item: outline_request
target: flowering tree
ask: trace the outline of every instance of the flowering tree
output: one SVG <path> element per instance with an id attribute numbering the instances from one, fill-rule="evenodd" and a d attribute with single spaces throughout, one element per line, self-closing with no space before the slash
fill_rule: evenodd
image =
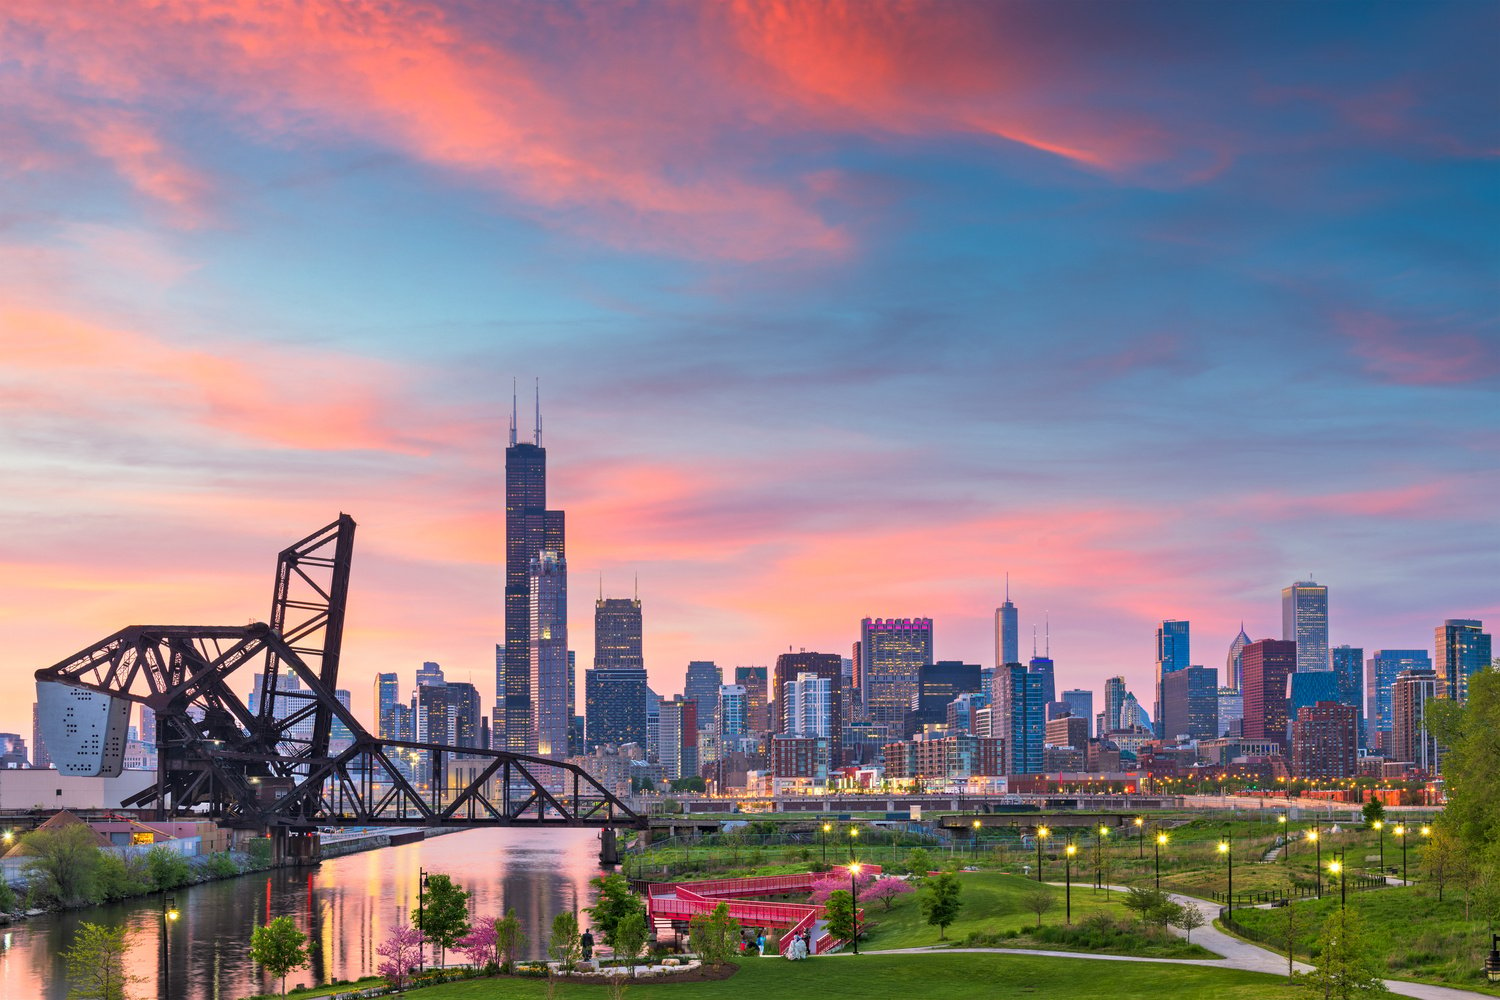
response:
<path id="1" fill-rule="evenodd" d="M 816 904 L 826 903 L 832 893 L 836 891 L 849 891 L 851 887 L 849 874 L 832 874 L 813 883 L 810 902 Z M 875 875 L 863 871 L 855 880 L 860 896 L 863 897 L 867 889 L 874 884 Z"/>
<path id="2" fill-rule="evenodd" d="M 481 969 L 499 964 L 499 954 L 498 947 L 499 933 L 497 927 L 500 918 L 493 916 L 484 916 L 476 919 L 469 933 L 456 942 L 456 947 L 465 953 L 471 964 Z"/>
<path id="3" fill-rule="evenodd" d="M 889 877 L 879 879 L 867 889 L 862 889 L 860 893 L 860 901 L 879 899 L 887 910 L 891 909 L 895 897 L 905 894 L 915 893 L 915 889 L 906 881 L 900 878 Z"/>
<path id="4" fill-rule="evenodd" d="M 421 931 L 403 921 L 377 949 L 377 954 L 386 960 L 377 966 L 377 973 L 386 979 L 393 989 L 402 990 L 410 982 L 412 969 L 420 962 L 420 950 L 424 940 Z"/>

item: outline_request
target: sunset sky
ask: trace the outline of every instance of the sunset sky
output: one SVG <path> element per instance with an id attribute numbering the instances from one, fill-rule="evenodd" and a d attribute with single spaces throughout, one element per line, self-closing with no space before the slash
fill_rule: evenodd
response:
<path id="1" fill-rule="evenodd" d="M 1196 662 L 1219 667 L 1242 618 L 1252 637 L 1280 636 L 1279 588 L 1308 575 L 1329 586 L 1333 643 L 1427 649 L 1443 617 L 1500 618 L 1499 6 L 1493 3 L 497 3 L 9 0 L 0 13 L 0 725 L 31 738 L 32 673 L 131 623 L 239 624 L 267 616 L 275 551 L 346 511 L 359 522 L 343 679 L 367 719 L 372 675 L 433 660 L 493 698 L 493 644 L 501 637 L 502 465 L 513 378 L 522 384 L 522 435 L 530 434 L 530 385 L 541 379 L 552 505 L 568 511 L 572 647 L 590 665 L 594 595 L 628 595 L 638 573 L 653 687 L 670 694 L 691 659 L 767 664 L 789 646 L 848 654 L 862 616 L 932 616 L 939 658 L 993 661 L 992 617 L 1008 570 L 1024 631 L 1049 614 L 1060 689 L 1123 673 L 1149 708 L 1155 622 L 1190 618 Z"/>

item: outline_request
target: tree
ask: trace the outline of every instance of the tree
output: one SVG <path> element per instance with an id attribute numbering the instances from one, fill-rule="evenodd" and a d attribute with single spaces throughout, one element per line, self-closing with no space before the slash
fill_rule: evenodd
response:
<path id="1" fill-rule="evenodd" d="M 1277 942 L 1284 947 L 1287 954 L 1287 975 L 1289 984 L 1294 981 L 1294 968 L 1296 947 L 1299 935 L 1303 927 L 1302 912 L 1289 895 L 1283 906 L 1276 909 L 1277 918 L 1273 926 Z"/>
<path id="2" fill-rule="evenodd" d="M 403 922 L 396 927 L 388 938 L 377 947 L 377 955 L 385 960 L 378 963 L 377 974 L 385 978 L 393 989 L 402 990 L 409 984 L 412 972 L 420 963 L 421 950 L 424 939 L 420 931 L 407 923 Z"/>
<path id="3" fill-rule="evenodd" d="M 1038 884 L 1024 890 L 1021 894 L 1021 900 L 1023 907 L 1027 910 L 1035 913 L 1037 917 L 1037 928 L 1041 927 L 1044 914 L 1051 911 L 1055 906 L 1056 900 L 1054 892 L 1045 885 Z"/>
<path id="4" fill-rule="evenodd" d="M 498 933 L 497 928 L 498 918 L 492 915 L 477 917 L 468 933 L 456 942 L 457 948 L 465 953 L 472 965 L 480 969 L 498 967 Z"/>
<path id="5" fill-rule="evenodd" d="M 1184 932 L 1186 938 L 1190 943 L 1192 930 L 1202 926 L 1206 923 L 1206 919 L 1198 908 L 1193 905 L 1179 905 L 1178 910 L 1171 919 L 1171 924 Z"/>
<path id="6" fill-rule="evenodd" d="M 1373 824 L 1377 821 L 1383 821 L 1385 817 L 1385 811 L 1383 803 L 1376 798 L 1374 790 L 1370 790 L 1370 800 L 1364 803 L 1361 812 L 1366 827 L 1373 828 Z"/>
<path id="7" fill-rule="evenodd" d="M 690 949 L 699 955 L 701 961 L 707 965 L 720 965 L 732 963 L 736 957 L 740 928 L 739 922 L 730 915 L 726 904 L 721 903 L 709 914 L 699 914 L 690 919 L 689 938 Z"/>
<path id="8" fill-rule="evenodd" d="M 1169 900 L 1165 893 L 1150 887 L 1128 887 L 1123 903 L 1126 908 L 1139 914 L 1143 926 L 1157 914 Z"/>
<path id="9" fill-rule="evenodd" d="M 548 949 L 551 956 L 563 970 L 572 970 L 581 954 L 579 928 L 576 914 L 570 911 L 565 911 L 557 915 L 553 920 Z"/>
<path id="10" fill-rule="evenodd" d="M 96 885 L 98 894 L 104 901 L 115 901 L 146 893 L 151 890 L 150 877 L 144 861 L 138 857 L 126 858 L 112 851 L 100 851 L 96 873 Z"/>
<path id="11" fill-rule="evenodd" d="M 1356 910 L 1341 908 L 1331 912 L 1325 921 L 1320 936 L 1317 963 L 1313 971 L 1296 977 L 1309 991 L 1328 1000 L 1352 1000 L 1372 994 L 1389 992 L 1380 975 L 1379 966 L 1362 938 L 1362 925 Z"/>
<path id="12" fill-rule="evenodd" d="M 26 835 L 22 841 L 28 856 L 23 869 L 39 902 L 61 906 L 71 906 L 97 900 L 97 875 L 101 854 L 93 831 L 82 823 L 51 830 L 38 830 Z"/>
<path id="13" fill-rule="evenodd" d="M 6 914 L 17 910 L 17 902 L 15 894 L 8 883 L 2 878 L 0 878 L 0 914 Z"/>
<path id="14" fill-rule="evenodd" d="M 445 950 L 454 947 L 459 939 L 469 932 L 467 902 L 471 894 L 457 885 L 447 874 L 429 874 L 426 879 L 425 889 L 421 893 L 421 904 L 413 910 L 412 918 L 415 926 L 439 948 L 438 966 L 442 966 Z"/>
<path id="15" fill-rule="evenodd" d="M 829 934 L 834 938 L 846 941 L 853 941 L 857 928 L 856 912 L 852 893 L 846 889 L 832 891 L 826 901 L 826 927 Z"/>
<path id="16" fill-rule="evenodd" d="M 881 901 L 887 911 L 892 908 L 894 899 L 898 896 L 915 892 L 915 888 L 905 880 L 898 878 L 888 877 L 879 879 L 867 889 L 861 891 L 860 898 Z"/>
<path id="17" fill-rule="evenodd" d="M 289 916 L 279 916 L 263 926 L 256 928 L 252 934 L 250 956 L 252 960 L 263 967 L 272 977 L 280 979 L 282 996 L 286 992 L 285 979 L 288 972 L 308 964 L 308 955 L 306 947 L 307 936 L 298 929 Z"/>
<path id="18" fill-rule="evenodd" d="M 615 927 L 612 946 L 617 957 L 622 957 L 630 963 L 632 977 L 635 973 L 635 960 L 646 945 L 648 933 L 644 910 L 625 915 Z"/>
<path id="19" fill-rule="evenodd" d="M 932 868 L 932 861 L 929 853 L 926 849 L 918 847 L 909 852 L 906 859 L 906 864 L 910 874 L 919 878 L 925 877 Z"/>
<path id="20" fill-rule="evenodd" d="M 124 971 L 125 930 L 123 926 L 111 929 L 85 921 L 80 925 L 71 945 L 64 951 L 69 987 L 68 1000 L 126 1000 L 129 986 L 144 981 L 143 977 L 129 975 Z"/>
<path id="21" fill-rule="evenodd" d="M 1438 890 L 1438 900 L 1442 902 L 1445 885 L 1454 878 L 1456 868 L 1462 864 L 1463 848 L 1458 838 L 1446 825 L 1440 823 L 1435 825 L 1427 842 L 1421 849 L 1422 857 L 1426 864 L 1429 879 Z"/>
<path id="22" fill-rule="evenodd" d="M 835 873 L 821 878 L 813 883 L 809 902 L 817 904 L 825 903 L 835 891 L 851 892 L 851 880 L 848 875 Z M 863 898 L 867 890 L 873 886 L 875 879 L 874 874 L 864 871 L 852 880 L 858 888 L 859 895 Z"/>
<path id="23" fill-rule="evenodd" d="M 677 792 L 701 793 L 706 792 L 706 780 L 700 776 L 690 776 L 685 778 L 675 779 L 670 782 L 670 791 Z"/>
<path id="24" fill-rule="evenodd" d="M 497 940 L 496 945 L 502 969 L 507 972 L 513 971 L 518 953 L 525 945 L 527 938 L 513 907 L 506 912 L 505 917 L 496 923 Z"/>
<path id="25" fill-rule="evenodd" d="M 598 890 L 595 905 L 587 909 L 594 926 L 607 943 L 618 950 L 618 945 L 614 938 L 615 930 L 623 919 L 633 914 L 646 914 L 644 905 L 631 889 L 628 881 L 619 873 L 592 879 L 590 884 Z"/>
<path id="26" fill-rule="evenodd" d="M 1491 667 L 1471 675 L 1468 680 L 1468 698 L 1462 705 L 1450 699 L 1438 699 L 1432 703 L 1432 728 L 1438 744 L 1448 748 L 1441 765 L 1448 804 L 1439 819 L 1439 829 L 1446 828 L 1472 857 L 1482 855 L 1488 846 L 1500 839 L 1500 769 L 1494 768 L 1494 761 L 1500 758 L 1500 658 Z"/>
<path id="27" fill-rule="evenodd" d="M 163 847 L 154 847 L 145 855 L 146 869 L 150 879 L 152 890 L 161 891 L 177 888 L 188 883 L 192 877 L 191 867 L 182 855 Z"/>
<path id="28" fill-rule="evenodd" d="M 962 907 L 961 894 L 961 886 L 958 879 L 954 874 L 945 872 L 927 880 L 921 905 L 923 915 L 927 923 L 938 927 L 940 940 L 945 938 L 946 927 L 955 920 Z"/>

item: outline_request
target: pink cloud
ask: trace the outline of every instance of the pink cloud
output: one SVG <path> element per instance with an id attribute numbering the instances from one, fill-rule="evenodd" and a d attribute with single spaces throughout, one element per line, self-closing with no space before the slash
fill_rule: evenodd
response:
<path id="1" fill-rule="evenodd" d="M 1373 312 L 1344 310 L 1334 316 L 1334 326 L 1347 340 L 1353 353 L 1369 373 L 1387 381 L 1411 385 L 1456 385 L 1489 379 L 1500 373 L 1500 353 L 1494 341 L 1469 332 L 1444 332 L 1446 324 L 1437 323 L 1424 328 L 1415 323 L 1403 323 L 1389 316 Z"/>

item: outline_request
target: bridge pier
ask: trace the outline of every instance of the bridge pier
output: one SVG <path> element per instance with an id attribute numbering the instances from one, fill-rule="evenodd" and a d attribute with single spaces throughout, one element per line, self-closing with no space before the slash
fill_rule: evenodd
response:
<path id="1" fill-rule="evenodd" d="M 617 866 L 620 861 L 617 835 L 615 829 L 611 827 L 603 827 L 600 832 L 600 851 L 599 858 L 601 865 L 610 866 Z"/>

